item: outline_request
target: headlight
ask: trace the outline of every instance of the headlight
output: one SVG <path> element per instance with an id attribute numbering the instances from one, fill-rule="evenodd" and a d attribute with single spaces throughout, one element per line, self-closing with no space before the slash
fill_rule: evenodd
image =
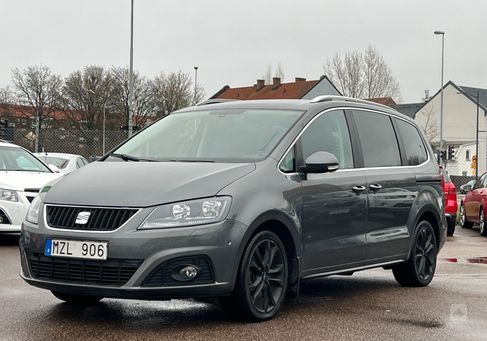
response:
<path id="1" fill-rule="evenodd" d="M 222 221 L 227 217 L 231 202 L 231 197 L 213 197 L 208 198 L 182 202 L 160 206 L 155 209 L 141 226 L 140 229 L 148 229 L 163 228 L 180 227 L 216 223 Z"/>
<path id="2" fill-rule="evenodd" d="M 0 200 L 15 202 L 18 202 L 18 197 L 17 192 L 12 190 L 2 189 L 0 187 Z"/>
<path id="3" fill-rule="evenodd" d="M 34 224 L 38 224 L 39 214 L 39 212 L 41 208 L 43 199 L 51 187 L 47 186 L 43 188 L 40 192 L 34 199 L 31 203 L 27 212 L 26 217 L 25 219 L 29 222 Z"/>

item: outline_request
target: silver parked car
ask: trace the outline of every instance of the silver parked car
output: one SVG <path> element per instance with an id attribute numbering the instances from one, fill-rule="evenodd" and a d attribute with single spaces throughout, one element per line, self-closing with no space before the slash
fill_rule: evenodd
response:
<path id="1" fill-rule="evenodd" d="M 224 310 L 248 319 L 260 321 L 274 317 L 287 295 L 296 295 L 301 280 L 380 267 L 391 270 L 400 285 L 421 287 L 429 284 L 435 273 L 437 254 L 447 238 L 440 173 L 429 144 L 413 120 L 387 107 L 354 99 L 324 96 L 310 101 L 239 101 L 198 106 L 177 111 L 146 128 L 99 160 L 44 188 L 32 204 L 24 222 L 20 241 L 23 278 L 32 285 L 50 290 L 59 299 L 72 303 L 89 304 L 105 298 L 163 299 L 189 297 L 219 297 Z"/>
<path id="2" fill-rule="evenodd" d="M 88 162 L 83 156 L 74 154 L 62 153 L 56 153 L 44 152 L 42 153 L 35 153 L 36 157 L 43 161 L 43 162 L 47 164 L 56 166 L 59 170 L 60 173 L 67 174 L 72 172 L 88 164 Z"/>

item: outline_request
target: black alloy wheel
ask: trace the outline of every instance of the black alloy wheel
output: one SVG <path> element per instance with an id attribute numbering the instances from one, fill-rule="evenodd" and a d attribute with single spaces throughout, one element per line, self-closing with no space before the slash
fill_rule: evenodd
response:
<path id="1" fill-rule="evenodd" d="M 433 275 L 436 262 L 436 252 L 435 239 L 434 232 L 430 229 L 425 226 L 421 228 L 417 236 L 415 248 L 415 261 L 416 271 L 419 277 L 423 281 L 429 281 Z"/>
<path id="2" fill-rule="evenodd" d="M 279 237 L 274 233 L 270 231 L 263 231 L 256 234 L 250 241 L 243 255 L 237 276 L 235 287 L 233 292 L 230 296 L 222 297 L 219 300 L 224 311 L 231 316 L 240 319 L 255 321 L 264 321 L 272 318 L 277 312 L 285 299 L 288 283 L 288 260 L 285 247 Z"/>
<path id="3" fill-rule="evenodd" d="M 247 265 L 246 274 L 246 282 L 247 292 L 255 309 L 262 314 L 267 314 L 274 310 L 284 290 L 283 285 L 285 282 L 285 264 L 283 252 L 274 240 L 270 239 L 264 239 L 257 244 L 253 249 L 251 254 L 250 261 Z"/>
<path id="4" fill-rule="evenodd" d="M 437 242 L 433 227 L 428 221 L 422 221 L 418 223 L 413 241 L 409 259 L 392 267 L 393 274 L 398 283 L 403 286 L 414 287 L 418 287 L 427 286 L 431 281 L 433 279 L 436 268 L 437 254 Z"/>

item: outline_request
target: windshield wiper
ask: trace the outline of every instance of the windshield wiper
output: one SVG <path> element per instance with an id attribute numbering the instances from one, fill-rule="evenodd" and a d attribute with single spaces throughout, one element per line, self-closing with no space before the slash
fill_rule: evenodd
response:
<path id="1" fill-rule="evenodd" d="M 196 162 L 211 163 L 215 163 L 215 161 L 213 160 L 206 160 L 188 159 L 171 159 L 170 162 Z"/>
<path id="2" fill-rule="evenodd" d="M 141 161 L 156 162 L 156 160 L 149 159 L 139 158 L 138 157 L 125 154 L 111 153 L 108 155 L 114 157 L 119 158 L 125 161 L 132 161 L 136 162 Z"/>

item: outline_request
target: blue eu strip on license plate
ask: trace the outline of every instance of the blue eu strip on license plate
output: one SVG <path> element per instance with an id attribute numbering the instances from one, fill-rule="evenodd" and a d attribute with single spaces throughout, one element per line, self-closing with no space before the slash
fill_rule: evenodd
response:
<path id="1" fill-rule="evenodd" d="M 51 256 L 52 250 L 52 241 L 51 239 L 47 239 L 45 244 L 44 255 L 47 256 Z"/>

